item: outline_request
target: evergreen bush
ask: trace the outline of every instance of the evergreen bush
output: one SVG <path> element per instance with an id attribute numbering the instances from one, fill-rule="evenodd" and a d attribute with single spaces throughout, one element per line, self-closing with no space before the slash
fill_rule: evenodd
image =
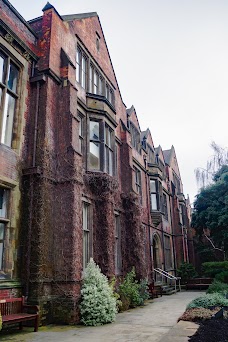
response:
<path id="1" fill-rule="evenodd" d="M 215 292 L 217 293 L 206 294 L 197 298 L 193 300 L 187 305 L 187 309 L 194 308 L 202 307 L 204 308 L 208 308 L 212 306 L 228 306 L 228 299 L 227 299 L 220 293 L 219 293 Z"/>
<path id="2" fill-rule="evenodd" d="M 223 283 L 224 283 L 228 284 L 228 270 L 224 271 L 220 273 L 218 273 L 215 275 L 215 279 Z"/>
<path id="3" fill-rule="evenodd" d="M 141 281 L 140 279 L 139 288 L 139 292 L 141 300 L 141 305 L 144 305 L 145 300 L 149 299 L 150 297 L 150 295 L 148 291 L 149 289 L 148 285 L 148 281 L 146 279 L 142 279 Z"/>
<path id="4" fill-rule="evenodd" d="M 182 282 L 184 282 L 191 278 L 195 277 L 197 275 L 196 271 L 194 267 L 191 263 L 183 262 L 180 266 L 180 267 L 177 271 L 178 276 L 181 277 Z"/>
<path id="5" fill-rule="evenodd" d="M 213 279 L 216 275 L 216 274 L 220 273 L 224 271 L 228 271 L 228 261 L 225 261 L 221 262 L 206 262 L 202 264 L 202 271 L 204 275 L 208 277 L 213 277 Z"/>
<path id="6" fill-rule="evenodd" d="M 207 292 L 208 293 L 214 293 L 216 292 L 225 294 L 228 293 L 228 284 L 226 284 L 220 281 L 216 280 L 214 280 L 212 284 L 208 287 Z"/>
<path id="7" fill-rule="evenodd" d="M 107 277 L 101 273 L 99 266 L 91 259 L 86 268 L 84 274 L 83 282 L 81 291 L 82 299 L 80 306 L 81 320 L 82 323 L 89 326 L 94 326 L 101 325 L 107 323 L 113 322 L 115 320 L 117 311 L 116 300 L 113 293 L 112 289 L 109 285 Z"/>

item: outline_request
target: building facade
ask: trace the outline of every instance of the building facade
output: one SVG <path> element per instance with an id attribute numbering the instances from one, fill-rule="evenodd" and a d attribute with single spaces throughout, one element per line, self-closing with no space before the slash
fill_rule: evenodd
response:
<path id="1" fill-rule="evenodd" d="M 43 16 L 26 22 L 7 0 L 0 0 L 1 38 L 0 44 L 1 108 L 0 181 L 0 254 L 1 264 L 0 295 L 5 296 L 24 294 L 30 302 L 39 303 L 43 311 L 42 322 L 76 322 L 80 319 L 78 307 L 83 272 L 91 256 L 109 278 L 115 276 L 121 279 L 134 265 L 138 279 L 146 278 L 150 281 L 155 278 L 154 269 L 160 268 L 174 274 L 182 261 L 189 262 L 189 217 L 174 148 L 163 152 L 161 147 L 155 148 L 150 131 L 141 131 L 135 107 L 126 108 L 122 98 L 98 15 L 94 12 L 61 16 L 49 2 L 43 9 Z"/>

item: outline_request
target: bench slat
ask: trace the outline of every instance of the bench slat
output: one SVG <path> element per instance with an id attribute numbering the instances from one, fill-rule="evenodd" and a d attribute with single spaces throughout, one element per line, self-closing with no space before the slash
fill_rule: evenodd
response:
<path id="1" fill-rule="evenodd" d="M 37 314 L 31 314 L 21 313 L 19 314 L 14 314 L 10 315 L 2 316 L 2 322 L 5 323 L 12 321 L 17 322 L 15 321 L 28 320 L 34 320 L 32 319 L 36 318 Z"/>

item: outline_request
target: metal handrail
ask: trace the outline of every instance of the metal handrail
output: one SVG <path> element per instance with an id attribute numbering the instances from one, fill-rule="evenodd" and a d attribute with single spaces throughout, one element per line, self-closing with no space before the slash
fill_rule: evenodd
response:
<path id="1" fill-rule="evenodd" d="M 179 290 L 180 291 L 181 291 L 181 287 L 180 282 L 181 278 L 180 277 L 176 277 L 163 270 L 159 268 L 155 268 L 154 271 L 160 274 L 161 276 L 162 274 L 162 284 L 163 282 L 163 276 L 171 280 L 174 280 L 175 282 L 175 292 L 176 290 L 177 284 L 176 284 L 178 280 Z"/>

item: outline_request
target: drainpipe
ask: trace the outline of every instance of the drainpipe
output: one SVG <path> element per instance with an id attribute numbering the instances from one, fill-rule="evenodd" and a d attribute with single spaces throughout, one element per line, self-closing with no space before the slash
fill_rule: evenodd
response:
<path id="1" fill-rule="evenodd" d="M 173 231 L 173 220 L 171 206 L 171 196 L 169 196 L 169 207 L 170 217 L 172 232 L 172 241 L 173 257 L 173 264 L 175 272 L 175 277 L 176 275 L 176 254 L 175 241 L 174 236 L 175 238 Z"/>
<path id="2" fill-rule="evenodd" d="M 147 191 L 146 191 L 147 209 L 148 222 L 149 236 L 149 243 L 150 255 L 151 273 L 151 277 L 154 278 L 153 275 L 153 263 L 151 247 L 151 238 L 150 221 L 150 208 L 149 193 L 148 176 L 146 166 L 147 168 L 147 163 L 146 156 L 144 156 L 145 175 L 146 187 Z"/>
<path id="3" fill-rule="evenodd" d="M 33 176 L 31 173 L 30 178 L 30 194 L 29 215 L 29 222 L 27 240 L 28 248 L 26 264 L 27 277 L 26 278 L 25 293 L 26 301 L 29 295 L 29 289 L 30 271 L 31 249 L 32 226 L 33 211 L 34 193 L 33 179 Z M 38 119 L 39 107 L 40 87 L 40 83 L 39 80 L 36 84 L 36 95 L 35 112 L 34 131 L 33 146 L 32 167 L 34 168 L 36 165 L 36 147 L 37 141 Z"/>

